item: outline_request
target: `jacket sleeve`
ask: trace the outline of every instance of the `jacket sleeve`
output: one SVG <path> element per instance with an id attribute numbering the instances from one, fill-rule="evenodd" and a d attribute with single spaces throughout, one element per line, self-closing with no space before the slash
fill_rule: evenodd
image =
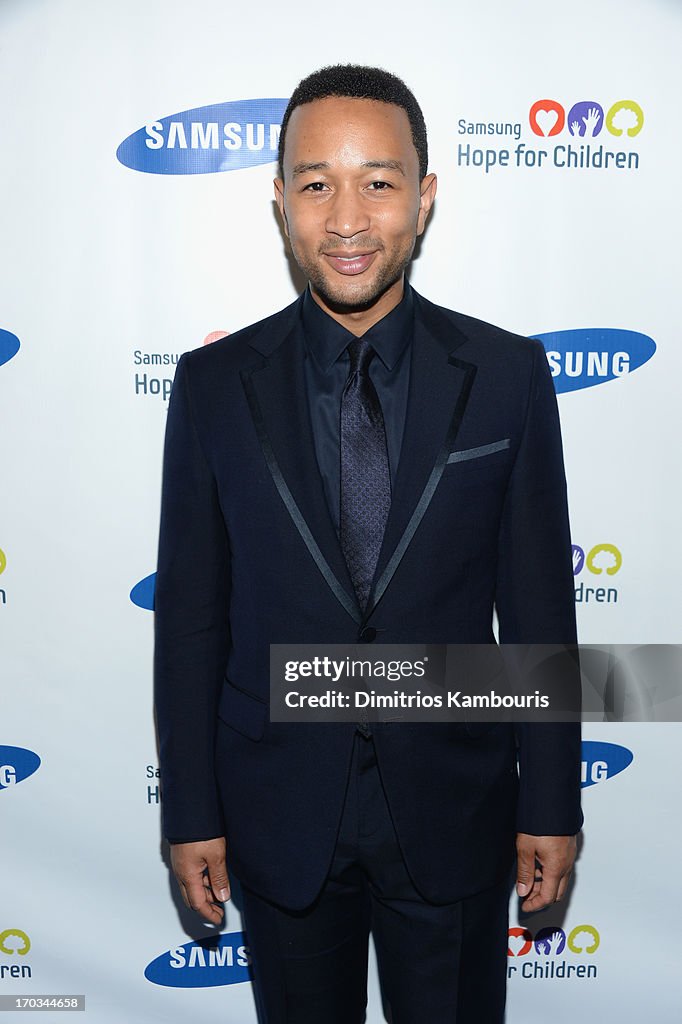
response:
<path id="1" fill-rule="evenodd" d="M 576 644 L 576 629 L 572 556 L 560 425 L 555 391 L 543 346 L 534 340 L 532 368 L 525 423 L 505 499 L 499 534 L 496 601 L 500 644 Z M 583 822 L 580 806 L 580 723 L 521 723 L 516 726 L 520 785 L 516 830 L 535 835 L 569 835 L 578 832 Z M 580 687 L 579 664 L 575 659 L 575 686 Z"/>
<path id="2" fill-rule="evenodd" d="M 165 441 L 160 529 L 155 600 L 154 694 L 158 735 L 164 836 L 198 840 L 223 834 L 222 812 L 214 772 L 214 750 L 217 706 L 229 648 L 230 551 L 227 533 L 218 498 L 216 482 L 199 437 L 194 412 L 188 354 L 179 360 L 169 406 Z"/>

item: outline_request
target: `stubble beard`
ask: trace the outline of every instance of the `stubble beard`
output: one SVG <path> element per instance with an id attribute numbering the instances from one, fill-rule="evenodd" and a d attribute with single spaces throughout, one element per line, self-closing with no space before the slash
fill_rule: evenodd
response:
<path id="1" fill-rule="evenodd" d="M 308 257 L 291 245 L 293 255 L 301 271 L 307 278 L 311 286 L 327 307 L 340 313 L 366 310 L 375 304 L 385 292 L 400 280 L 410 261 L 416 239 L 406 247 L 392 252 L 389 259 L 380 267 L 377 274 L 363 283 L 361 279 L 365 274 L 340 280 L 337 285 L 330 286 L 329 279 L 324 273 L 319 261 Z M 335 274 L 332 269 L 328 274 Z"/>

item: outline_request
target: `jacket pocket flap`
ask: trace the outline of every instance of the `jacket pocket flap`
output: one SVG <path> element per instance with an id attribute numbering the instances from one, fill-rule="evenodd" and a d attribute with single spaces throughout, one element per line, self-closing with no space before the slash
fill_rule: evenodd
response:
<path id="1" fill-rule="evenodd" d="M 504 451 L 510 448 L 511 438 L 506 438 L 501 440 L 472 448 L 451 452 L 448 457 L 447 463 L 450 464 L 477 459 L 494 454 L 499 451 Z"/>
<path id="2" fill-rule="evenodd" d="M 229 681 L 225 680 L 223 686 L 218 708 L 218 715 L 222 721 L 232 728 L 253 740 L 260 740 L 263 735 L 268 714 L 268 708 L 266 703 L 232 685 Z"/>

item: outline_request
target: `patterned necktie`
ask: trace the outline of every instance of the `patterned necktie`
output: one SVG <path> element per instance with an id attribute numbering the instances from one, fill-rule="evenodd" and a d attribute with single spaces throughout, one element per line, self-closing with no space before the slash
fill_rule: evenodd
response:
<path id="1" fill-rule="evenodd" d="M 341 546 L 361 608 L 365 609 L 375 571 L 391 501 L 391 487 L 385 426 L 379 398 L 367 370 L 375 353 L 370 344 L 361 338 L 349 343 L 350 373 L 342 394 L 340 424 L 341 481 L 340 534 Z"/>

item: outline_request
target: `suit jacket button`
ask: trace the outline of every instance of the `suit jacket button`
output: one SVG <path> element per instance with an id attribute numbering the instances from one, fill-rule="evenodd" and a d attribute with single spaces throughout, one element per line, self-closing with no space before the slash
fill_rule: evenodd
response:
<path id="1" fill-rule="evenodd" d="M 374 627 L 369 626 L 364 626 L 360 631 L 358 635 L 358 639 L 363 642 L 372 642 L 376 639 L 377 631 Z"/>

